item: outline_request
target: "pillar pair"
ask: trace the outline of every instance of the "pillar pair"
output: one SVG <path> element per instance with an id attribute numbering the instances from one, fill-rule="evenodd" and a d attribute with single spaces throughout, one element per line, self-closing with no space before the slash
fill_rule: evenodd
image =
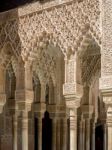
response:
<path id="1" fill-rule="evenodd" d="M 63 120 L 63 130 L 62 128 L 63 132 L 62 136 L 60 133 L 61 133 L 60 123 L 60 119 L 58 119 L 54 117 L 52 120 L 52 150 L 59 150 L 57 149 L 62 150 L 67 150 L 67 121 L 65 117 Z M 38 150 L 42 150 L 42 118 L 39 118 L 38 121 Z M 62 145 L 60 145 L 60 141 L 61 137 L 63 139 L 62 141 Z"/>
<path id="2" fill-rule="evenodd" d="M 23 111 L 22 114 L 22 130 L 21 128 L 22 135 L 21 133 L 22 137 L 22 150 L 28 150 L 28 112 Z M 13 150 L 18 150 L 18 116 L 16 113 L 13 117 Z"/>

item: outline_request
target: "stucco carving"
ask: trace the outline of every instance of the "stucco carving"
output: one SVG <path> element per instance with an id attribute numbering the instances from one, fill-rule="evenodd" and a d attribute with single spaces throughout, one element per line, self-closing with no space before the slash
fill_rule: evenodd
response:
<path id="1" fill-rule="evenodd" d="M 100 88 L 101 90 L 108 89 L 112 89 L 112 83 L 111 85 L 112 81 L 112 76 L 103 76 L 100 80 Z"/>
<path id="2" fill-rule="evenodd" d="M 63 87 L 63 94 L 65 95 L 70 94 L 74 94 L 76 91 L 76 83 L 72 83 L 74 82 L 70 83 L 65 83 Z"/>
<path id="3" fill-rule="evenodd" d="M 6 41 L 7 41 L 11 44 L 16 55 L 16 56 L 22 52 L 22 57 L 23 55 L 27 56 L 29 53 L 29 49 L 33 48 L 32 47 L 32 43 L 33 43 L 32 39 L 36 39 L 37 34 L 38 36 L 44 31 L 46 31 L 52 35 L 52 41 L 54 45 L 58 45 L 60 47 L 64 54 L 66 54 L 70 49 L 72 53 L 73 52 L 79 48 L 81 43 L 85 38 L 86 34 L 90 33 L 99 44 L 100 42 L 100 29 L 99 16 L 100 12 L 99 5 L 99 1 L 97 0 L 91 2 L 86 0 L 87 1 L 79 2 L 81 3 L 72 1 L 66 4 L 62 5 L 58 7 L 52 8 L 49 10 L 45 9 L 40 12 L 37 12 L 31 14 L 33 15 L 27 14 L 24 16 L 19 17 L 19 21 L 18 19 L 10 20 L 0 25 L 0 37 L 1 35 L 0 47 L 3 47 Z"/>

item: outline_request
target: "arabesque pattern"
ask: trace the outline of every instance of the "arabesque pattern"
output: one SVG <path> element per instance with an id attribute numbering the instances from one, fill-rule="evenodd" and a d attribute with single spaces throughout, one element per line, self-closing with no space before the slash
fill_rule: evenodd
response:
<path id="1" fill-rule="evenodd" d="M 17 19 L 7 21 L 4 23 L 0 25 L 0 48 L 3 48 L 4 46 L 7 42 L 11 43 L 12 47 L 13 50 L 16 56 L 20 54 L 21 54 L 24 59 L 28 56 L 31 49 L 34 48 L 35 39 L 40 39 L 35 37 L 39 36 L 37 37 L 45 36 L 41 33 L 45 32 L 48 33 L 48 40 L 54 44 L 59 46 L 65 55 L 71 52 L 73 53 L 80 48 L 81 44 L 88 36 L 88 34 L 92 36 L 99 45 L 100 45 L 101 41 L 100 24 L 100 14 L 99 1 L 97 0 L 92 1 L 88 0 L 83 0 L 82 2 L 78 2 L 72 1 L 68 3 L 47 9 L 41 10 L 43 11 L 38 11 L 31 14 L 27 14 L 23 16 L 21 16 Z M 39 42 L 40 43 L 41 42 L 37 40 L 37 42 Z"/>

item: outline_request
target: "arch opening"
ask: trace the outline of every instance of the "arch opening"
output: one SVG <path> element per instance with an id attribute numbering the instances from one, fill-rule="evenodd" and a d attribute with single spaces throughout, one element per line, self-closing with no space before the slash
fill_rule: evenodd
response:
<path id="1" fill-rule="evenodd" d="M 103 125 L 98 125 L 100 126 L 96 126 L 95 131 L 95 150 L 104 150 L 103 144 L 104 142 L 104 134 Z"/>
<path id="2" fill-rule="evenodd" d="M 44 115 L 44 117 L 42 121 L 42 150 L 52 150 L 52 121 L 49 116 L 49 113 L 46 111 Z"/>

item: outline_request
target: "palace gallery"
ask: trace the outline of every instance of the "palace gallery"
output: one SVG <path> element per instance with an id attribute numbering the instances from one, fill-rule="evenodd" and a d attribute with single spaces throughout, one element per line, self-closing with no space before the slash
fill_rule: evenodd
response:
<path id="1" fill-rule="evenodd" d="M 29 0 L 20 0 L 16 0 L 11 3 L 11 0 L 5 0 L 4 3 L 0 2 L 0 150 L 112 150 L 112 0 L 41 0 L 35 1 Z"/>

